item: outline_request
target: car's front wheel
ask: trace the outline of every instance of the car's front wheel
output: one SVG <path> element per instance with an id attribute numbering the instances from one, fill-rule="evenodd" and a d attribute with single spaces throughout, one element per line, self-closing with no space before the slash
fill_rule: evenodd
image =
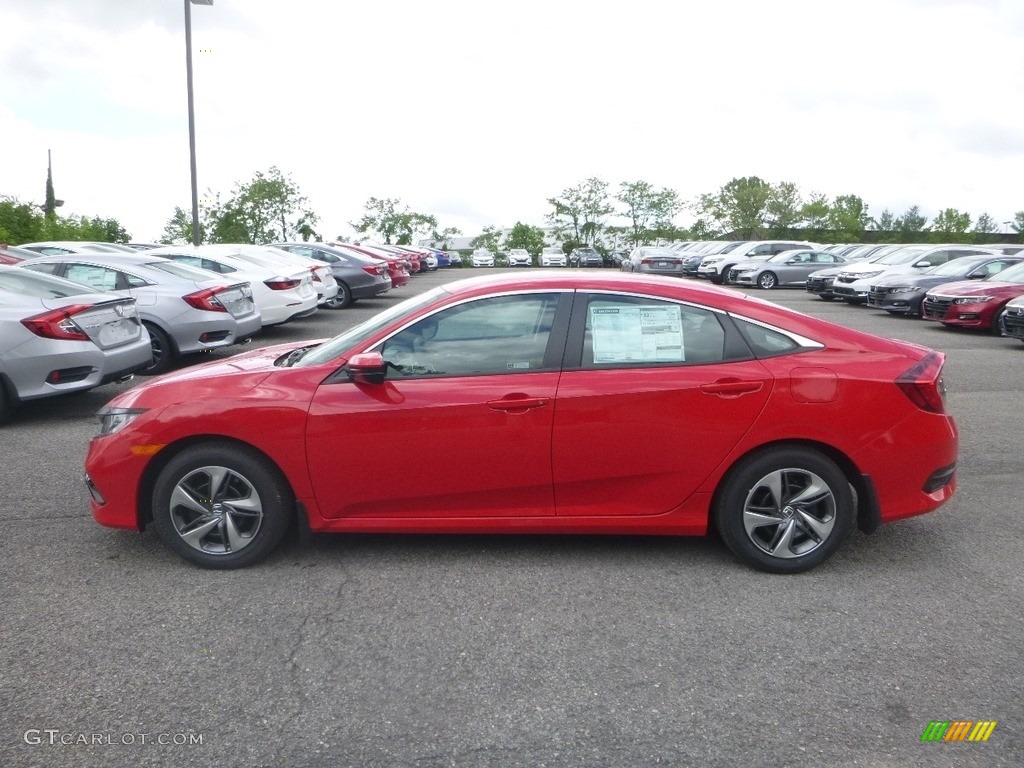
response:
<path id="1" fill-rule="evenodd" d="M 764 272 L 758 278 L 758 284 L 760 288 L 767 290 L 777 287 L 777 278 L 775 274 L 771 272 Z"/>
<path id="2" fill-rule="evenodd" d="M 713 513 L 716 526 L 724 542 L 739 559 L 756 569 L 776 573 L 797 573 L 811 569 L 825 560 L 837 549 L 852 526 L 854 518 L 853 494 L 845 475 L 831 459 L 814 450 L 796 447 L 768 448 L 750 456 L 733 468 L 723 481 Z"/>
<path id="3" fill-rule="evenodd" d="M 222 442 L 210 442 L 189 447 L 171 459 L 158 476 L 153 493 L 153 522 L 158 534 L 167 545 L 185 559 L 206 568 L 228 569 L 248 566 L 268 555 L 281 540 L 294 513 L 294 501 L 286 482 L 277 468 L 260 454 L 248 447 Z"/>

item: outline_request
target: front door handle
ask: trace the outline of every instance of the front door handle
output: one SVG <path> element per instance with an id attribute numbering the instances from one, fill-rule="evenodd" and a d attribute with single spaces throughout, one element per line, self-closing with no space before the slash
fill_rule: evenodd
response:
<path id="1" fill-rule="evenodd" d="M 486 405 L 493 410 L 503 411 L 513 413 L 523 413 L 529 410 L 546 406 L 549 402 L 549 398 L 530 397 L 523 395 L 514 395 L 497 400 L 488 401 Z"/>

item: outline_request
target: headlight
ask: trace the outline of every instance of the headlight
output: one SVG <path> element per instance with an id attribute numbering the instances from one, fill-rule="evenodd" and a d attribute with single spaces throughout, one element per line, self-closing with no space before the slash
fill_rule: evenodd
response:
<path id="1" fill-rule="evenodd" d="M 954 299 L 952 303 L 958 305 L 984 303 L 990 301 L 994 297 L 988 296 L 972 296 L 970 297 L 959 297 Z"/>
<path id="2" fill-rule="evenodd" d="M 887 290 L 891 294 L 914 292 L 920 289 L 914 287 L 908 286 L 901 286 L 897 287 L 892 287 Z"/>
<path id="3" fill-rule="evenodd" d="M 859 273 L 849 273 L 851 277 L 852 277 L 856 280 L 872 278 L 882 274 L 884 270 L 876 270 L 878 271 Z"/>
<path id="4" fill-rule="evenodd" d="M 104 407 L 97 413 L 97 417 L 100 422 L 100 427 L 99 436 L 105 436 L 113 434 L 123 428 L 140 415 L 147 409 L 115 408 L 108 408 Z"/>

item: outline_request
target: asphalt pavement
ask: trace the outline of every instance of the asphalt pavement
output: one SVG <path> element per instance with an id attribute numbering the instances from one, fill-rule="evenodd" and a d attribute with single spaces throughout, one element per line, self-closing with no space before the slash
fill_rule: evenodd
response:
<path id="1" fill-rule="evenodd" d="M 958 495 L 937 512 L 885 526 L 870 537 L 855 531 L 834 558 L 812 572 L 787 578 L 742 567 L 716 539 L 576 536 L 318 536 L 307 546 L 291 540 L 265 563 L 237 572 L 211 572 L 190 566 L 162 546 L 153 530 L 140 534 L 101 528 L 91 519 L 81 475 L 87 441 L 96 431 L 95 411 L 116 393 L 140 380 L 26 406 L 0 434 L 0 766 L 249 766 L 297 768 L 308 766 L 532 766 L 824 766 L 878 768 L 1024 765 L 1024 579 L 1021 505 L 1024 344 L 986 334 L 959 332 L 836 302 L 826 303 L 795 289 L 756 294 L 852 327 L 927 345 L 947 353 L 948 405 L 961 427 Z M 254 345 L 330 336 L 407 296 L 478 269 L 422 275 L 388 295 L 263 332 Z M 988 742 L 921 742 L 931 721 L 996 721 Z M 453 444 L 448 452 L 415 460 L 470 463 Z"/>

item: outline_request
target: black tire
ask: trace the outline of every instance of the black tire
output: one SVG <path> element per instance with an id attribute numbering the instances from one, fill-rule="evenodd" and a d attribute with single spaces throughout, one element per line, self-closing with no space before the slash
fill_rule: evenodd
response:
<path id="1" fill-rule="evenodd" d="M 149 333 L 152 352 L 151 362 L 143 369 L 139 371 L 140 375 L 155 375 L 165 372 L 172 364 L 176 356 L 170 337 L 160 328 L 151 322 L 143 322 L 144 326 Z"/>
<path id="2" fill-rule="evenodd" d="M 744 563 L 758 570 L 786 574 L 806 571 L 822 563 L 838 548 L 853 525 L 854 515 L 853 495 L 847 478 L 835 463 L 817 451 L 795 447 L 768 448 L 748 457 L 735 466 L 722 481 L 713 512 L 715 525 L 726 545 Z"/>
<path id="3" fill-rule="evenodd" d="M 13 410 L 12 398 L 7 391 L 4 381 L 0 377 L 0 424 L 6 423 L 11 417 Z"/>
<path id="4" fill-rule="evenodd" d="M 836 298 L 835 297 L 834 295 L 826 295 L 818 294 L 818 298 L 821 300 L 826 301 L 832 301 Z"/>
<path id="5" fill-rule="evenodd" d="M 277 467 L 252 449 L 230 443 L 212 442 L 189 447 L 173 458 L 159 474 L 153 492 L 153 524 L 158 534 L 168 547 L 190 562 L 210 569 L 231 569 L 249 566 L 264 558 L 276 547 L 287 530 L 295 512 L 294 500 L 286 482 Z"/>
<path id="6" fill-rule="evenodd" d="M 349 307 L 353 302 L 351 290 L 347 284 L 341 281 L 337 281 L 338 288 L 338 292 L 336 296 L 324 303 L 326 307 L 332 309 L 343 309 Z"/>
<path id="7" fill-rule="evenodd" d="M 763 289 L 768 290 L 777 287 L 778 282 L 777 277 L 774 273 L 769 271 L 761 274 L 758 279 L 758 286 Z"/>

